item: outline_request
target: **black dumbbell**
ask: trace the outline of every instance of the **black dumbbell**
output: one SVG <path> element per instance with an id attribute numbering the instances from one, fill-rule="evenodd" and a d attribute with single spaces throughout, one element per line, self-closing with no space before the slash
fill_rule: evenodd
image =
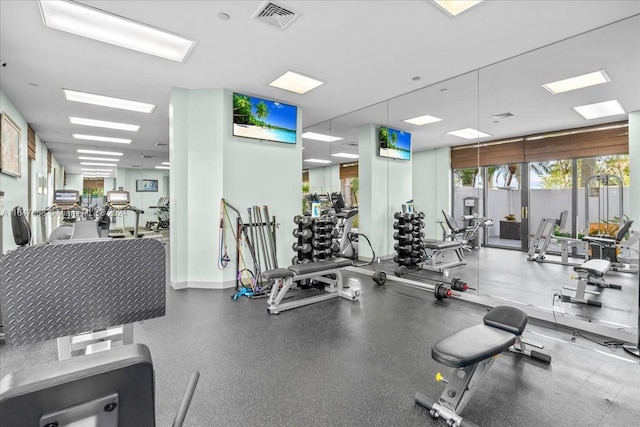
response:
<path id="1" fill-rule="evenodd" d="M 394 219 L 398 219 L 403 218 L 403 214 L 400 212 L 395 212 L 394 215 Z"/>
<path id="2" fill-rule="evenodd" d="M 412 245 L 400 245 L 399 243 L 395 243 L 397 244 L 394 244 L 394 249 L 398 251 L 409 251 L 413 250 Z"/>
<path id="3" fill-rule="evenodd" d="M 312 251 L 312 255 L 315 256 L 330 255 L 332 251 L 330 250 L 332 249 L 328 248 L 326 249 L 316 249 Z"/>
<path id="4" fill-rule="evenodd" d="M 294 256 L 291 260 L 291 264 L 294 265 L 298 264 L 299 260 L 298 256 Z"/>
<path id="5" fill-rule="evenodd" d="M 307 226 L 312 224 L 313 222 L 313 218 L 308 216 L 306 216 L 296 215 L 294 218 L 294 223 L 298 224 L 302 224 L 303 226 Z"/>
<path id="6" fill-rule="evenodd" d="M 300 243 L 295 243 L 292 245 L 292 249 L 295 251 L 300 251 L 303 253 L 307 253 L 311 251 L 313 249 L 311 244 L 307 243 L 299 244 Z"/>
<path id="7" fill-rule="evenodd" d="M 300 230 L 298 229 L 294 229 L 293 232 L 293 236 L 296 237 L 300 237 L 304 239 L 305 239 L 309 238 L 313 236 L 313 232 L 309 229 L 304 229 Z"/>

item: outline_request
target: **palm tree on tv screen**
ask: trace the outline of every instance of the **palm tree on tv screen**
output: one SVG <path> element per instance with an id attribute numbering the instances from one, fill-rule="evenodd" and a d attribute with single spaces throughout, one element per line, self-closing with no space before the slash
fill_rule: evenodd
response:
<path id="1" fill-rule="evenodd" d="M 262 101 L 260 101 L 256 106 L 256 110 L 255 115 L 260 119 L 266 119 L 269 115 L 269 110 L 267 104 Z M 268 126 L 264 123 L 260 123 L 261 126 Z"/>
<path id="2" fill-rule="evenodd" d="M 234 94 L 233 100 L 234 104 L 234 123 L 241 124 L 249 124 L 251 115 L 251 103 L 249 97 L 244 95 Z"/>

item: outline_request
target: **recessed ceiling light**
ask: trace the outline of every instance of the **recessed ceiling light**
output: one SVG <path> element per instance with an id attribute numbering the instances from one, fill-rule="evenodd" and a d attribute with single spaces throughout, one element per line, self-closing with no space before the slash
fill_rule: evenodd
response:
<path id="1" fill-rule="evenodd" d="M 359 156 L 358 154 L 340 153 L 336 153 L 331 155 L 334 157 L 338 157 L 354 159 L 359 158 Z"/>
<path id="2" fill-rule="evenodd" d="M 106 169 L 90 168 L 81 168 L 82 171 L 91 172 L 111 172 L 114 170 L 110 169 Z"/>
<path id="3" fill-rule="evenodd" d="M 331 135 L 322 134 L 311 132 L 305 132 L 302 134 L 302 138 L 315 140 L 327 142 L 332 142 L 340 140 L 344 139 L 343 138 L 331 136 Z"/>
<path id="4" fill-rule="evenodd" d="M 76 139 L 87 140 L 106 142 L 121 143 L 125 144 L 129 144 L 133 141 L 130 139 L 116 138 L 91 135 L 76 134 L 72 134 L 72 137 Z"/>
<path id="5" fill-rule="evenodd" d="M 455 16 L 476 5 L 483 0 L 433 0 L 433 2 L 445 11 L 451 16 Z"/>
<path id="6" fill-rule="evenodd" d="M 195 45 L 195 41 L 187 39 L 181 36 L 109 13 L 98 9 L 74 2 L 60 1 L 39 1 L 40 8 L 44 24 L 48 27 L 121 47 L 179 62 L 184 62 L 188 54 Z"/>
<path id="7" fill-rule="evenodd" d="M 113 158 L 107 158 L 93 157 L 79 156 L 78 159 L 83 160 L 103 161 L 118 161 L 121 159 Z"/>
<path id="8" fill-rule="evenodd" d="M 156 169 L 163 169 L 168 170 L 171 168 L 168 166 L 155 166 Z"/>
<path id="9" fill-rule="evenodd" d="M 269 84 L 270 86 L 293 92 L 299 94 L 304 94 L 323 84 L 325 82 L 290 71 L 288 71 L 270 83 Z"/>
<path id="10" fill-rule="evenodd" d="M 420 126 L 423 125 L 440 121 L 442 121 L 442 119 L 440 118 L 428 115 L 425 115 L 421 116 L 408 119 L 403 120 L 404 122 Z"/>
<path id="11" fill-rule="evenodd" d="M 466 128 L 458 130 L 455 131 L 447 132 L 447 134 L 467 139 L 475 139 L 484 137 L 491 136 L 491 135 L 472 128 Z"/>
<path id="12" fill-rule="evenodd" d="M 118 165 L 114 163 L 103 163 L 85 162 L 80 162 L 81 165 L 88 166 L 98 166 L 113 167 L 117 167 Z"/>
<path id="13" fill-rule="evenodd" d="M 162 162 L 162 165 L 166 165 L 169 166 L 170 164 L 170 162 Z"/>
<path id="14" fill-rule="evenodd" d="M 118 156 L 123 156 L 123 153 L 119 152 L 106 151 L 94 150 L 81 149 L 77 149 L 78 154 L 79 153 L 88 154 L 109 155 Z"/>
<path id="15" fill-rule="evenodd" d="M 570 91 L 609 82 L 611 81 L 605 70 L 600 70 L 595 72 L 585 74 L 554 82 L 541 85 L 551 93 L 554 94 Z"/>
<path id="16" fill-rule="evenodd" d="M 332 162 L 328 160 L 314 159 L 307 159 L 303 161 L 305 162 L 314 163 L 324 164 L 328 164 Z"/>
<path id="17" fill-rule="evenodd" d="M 572 108 L 584 118 L 588 120 L 593 119 L 612 116 L 618 115 L 626 113 L 620 103 L 616 100 L 609 101 L 574 107 Z"/>
<path id="18" fill-rule="evenodd" d="M 77 102 L 85 103 L 113 108 L 115 108 L 138 112 L 151 113 L 155 110 L 155 105 L 151 104 L 100 95 L 66 89 L 62 89 L 67 100 Z"/>
<path id="19" fill-rule="evenodd" d="M 70 122 L 73 124 L 105 128 L 121 130 L 137 132 L 140 128 L 140 126 L 136 125 L 121 123 L 105 121 L 74 117 L 69 117 Z"/>

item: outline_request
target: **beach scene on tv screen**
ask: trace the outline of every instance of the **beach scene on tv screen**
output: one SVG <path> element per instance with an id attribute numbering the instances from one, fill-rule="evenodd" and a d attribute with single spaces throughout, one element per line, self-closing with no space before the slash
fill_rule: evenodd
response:
<path id="1" fill-rule="evenodd" d="M 385 127 L 380 127 L 380 156 L 408 160 L 410 159 L 411 151 L 411 134 L 409 133 Z"/>
<path id="2" fill-rule="evenodd" d="M 277 102 L 235 93 L 233 95 L 233 135 L 243 137 L 287 143 L 296 144 L 297 107 Z"/>

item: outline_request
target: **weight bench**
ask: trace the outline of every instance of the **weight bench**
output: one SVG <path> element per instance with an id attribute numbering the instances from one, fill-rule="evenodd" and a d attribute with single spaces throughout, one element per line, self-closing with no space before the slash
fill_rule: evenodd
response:
<path id="1" fill-rule="evenodd" d="M 455 374 L 447 381 L 439 372 L 436 376 L 436 380 L 448 383 L 437 403 L 420 393 L 416 393 L 415 402 L 428 409 L 432 418 L 444 418 L 450 427 L 471 427 L 476 425 L 460 417 L 461 413 L 477 388 L 482 377 L 488 370 L 499 354 L 506 350 L 532 357 L 546 363 L 550 363 L 551 359 L 549 355 L 527 348 L 521 337 L 528 320 L 526 313 L 518 308 L 507 306 L 497 306 L 484 316 L 483 323 L 460 330 L 434 344 L 431 350 L 432 358 L 443 365 L 456 368 Z M 539 344 L 527 343 L 536 347 L 543 348 Z"/>
<path id="2" fill-rule="evenodd" d="M 585 298 L 585 294 L 600 295 L 599 291 L 590 291 L 586 290 L 586 285 L 591 285 L 596 286 L 601 289 L 606 288 L 621 290 L 623 286 L 608 283 L 603 275 L 611 269 L 611 262 L 607 260 L 593 259 L 573 268 L 578 275 L 578 286 L 575 288 L 565 286 L 564 289 L 575 291 L 575 296 L 562 295 L 561 297 L 563 302 L 581 303 L 601 307 L 602 302 Z"/>
<path id="3" fill-rule="evenodd" d="M 288 267 L 271 270 L 262 273 L 262 277 L 270 281 L 275 281 L 267 301 L 269 314 L 273 314 L 330 299 L 340 297 L 353 301 L 358 300 L 360 289 L 344 289 L 341 270 L 352 264 L 351 260 L 343 259 L 336 259 L 292 265 Z M 282 303 L 282 301 L 294 282 L 305 280 L 309 279 L 326 284 L 323 294 L 298 299 Z"/>
<path id="4" fill-rule="evenodd" d="M 464 243 L 460 241 L 440 241 L 436 242 L 423 242 L 423 247 L 427 252 L 427 259 L 419 264 L 419 267 L 433 271 L 440 272 L 447 268 L 453 267 L 465 264 L 464 255 Z M 453 259 L 446 254 L 454 253 L 457 258 Z"/>

